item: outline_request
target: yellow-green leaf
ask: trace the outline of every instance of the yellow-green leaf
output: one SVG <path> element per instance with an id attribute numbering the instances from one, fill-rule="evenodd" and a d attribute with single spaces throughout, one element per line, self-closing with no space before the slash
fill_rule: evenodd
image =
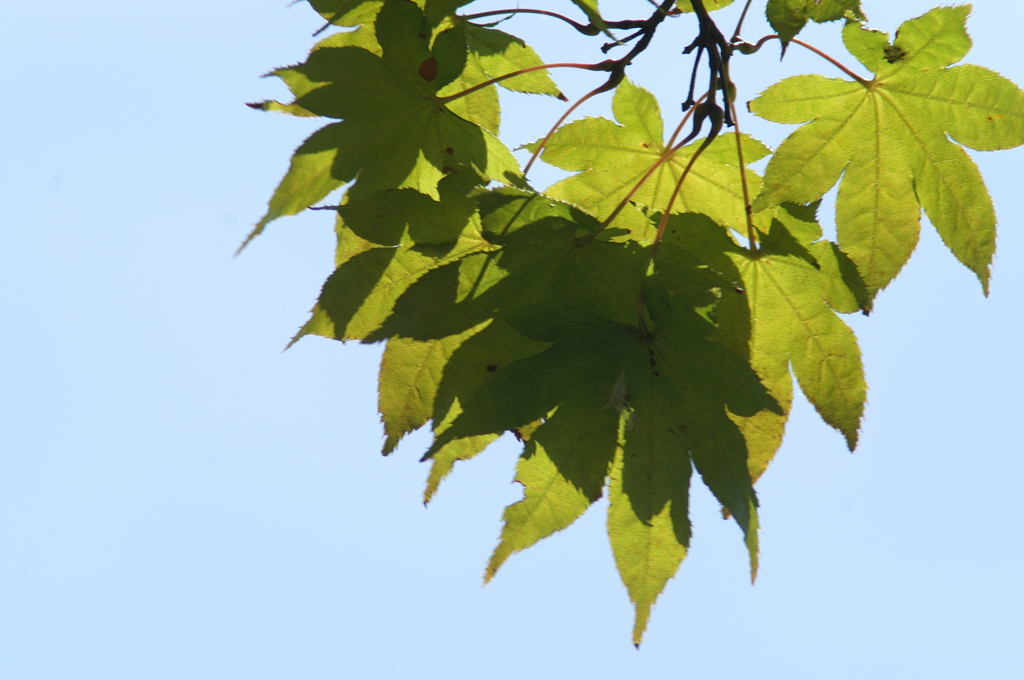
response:
<path id="1" fill-rule="evenodd" d="M 1024 93 L 1010 81 L 980 66 L 950 66 L 964 56 L 971 45 L 964 28 L 969 6 L 936 9 L 901 26 L 896 42 L 889 44 L 886 35 L 849 23 L 843 37 L 850 51 L 877 76 L 871 81 L 857 82 L 813 76 L 791 77 L 767 90 L 749 106 L 759 116 L 782 123 L 809 122 L 784 141 L 766 169 L 764 189 L 754 204 L 755 210 L 789 201 L 804 203 L 819 199 L 842 175 L 836 207 L 839 244 L 857 266 L 872 296 L 895 277 L 917 245 L 921 208 L 955 256 L 976 274 L 987 291 L 995 240 L 995 212 L 976 166 L 960 145 L 982 150 L 1014 147 L 1024 143 Z"/>

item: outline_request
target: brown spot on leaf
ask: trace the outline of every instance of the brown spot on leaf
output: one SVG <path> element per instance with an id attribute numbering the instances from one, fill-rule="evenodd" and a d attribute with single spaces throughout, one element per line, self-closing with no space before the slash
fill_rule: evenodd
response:
<path id="1" fill-rule="evenodd" d="M 491 364 L 493 365 L 487 365 L 486 370 L 489 372 L 495 372 L 499 366 Z"/>
<path id="2" fill-rule="evenodd" d="M 436 59 L 431 57 L 423 61 L 423 63 L 419 66 L 418 72 L 420 77 L 427 81 L 432 81 L 437 77 L 438 71 L 438 67 Z"/>
<path id="3" fill-rule="evenodd" d="M 892 64 L 905 59 L 908 53 L 904 48 L 894 45 L 889 45 L 884 50 L 885 58 L 888 63 Z"/>

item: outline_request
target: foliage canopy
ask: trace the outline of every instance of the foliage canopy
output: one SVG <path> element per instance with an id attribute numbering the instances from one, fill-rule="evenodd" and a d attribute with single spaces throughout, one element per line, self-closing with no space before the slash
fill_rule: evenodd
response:
<path id="1" fill-rule="evenodd" d="M 429 423 L 434 435 L 425 502 L 457 461 L 473 458 L 504 432 L 524 443 L 515 478 L 524 486 L 524 499 L 506 508 L 500 542 L 485 569 L 488 581 L 509 556 L 570 525 L 604 493 L 609 493 L 608 531 L 617 567 L 636 610 L 633 641 L 639 645 L 652 605 L 687 553 L 690 537 L 688 497 L 693 469 L 742 529 L 755 576 L 758 556 L 757 481 L 780 446 L 796 380 L 821 417 L 855 448 L 867 390 L 857 340 L 840 315 L 870 311 L 878 293 L 896 277 L 916 247 L 922 208 L 955 257 L 977 275 L 986 291 L 995 244 L 995 212 L 979 172 L 965 149 L 994 150 L 1024 145 L 1024 91 L 980 65 L 956 65 L 972 46 L 965 27 L 970 5 L 938 8 L 903 24 L 895 37 L 868 28 L 859 0 L 768 0 L 763 10 L 776 32 L 753 43 L 723 35 L 710 14 L 732 0 L 664 0 L 640 20 L 603 19 L 596 0 L 572 0 L 582 16 L 577 20 L 543 9 L 466 13 L 470 0 L 309 0 L 328 25 L 344 28 L 316 43 L 305 62 L 271 72 L 287 84 L 295 100 L 252 104 L 254 108 L 335 119 L 303 142 L 249 240 L 276 218 L 313 208 L 336 212 L 336 266 L 300 334 L 386 344 L 380 372 L 380 407 L 389 454 L 404 435 Z M 844 72 L 845 78 L 805 75 L 784 79 L 747 104 L 750 112 L 771 121 L 801 125 L 775 151 L 740 131 L 730 59 L 756 53 L 771 39 L 816 51 Z M 524 169 L 498 137 L 500 116 L 497 88 L 566 99 L 548 72 L 557 67 L 604 72 L 606 81 L 571 106 L 545 137 L 525 147 L 535 155 Z M 682 121 L 667 140 L 657 99 L 627 77 L 628 67 L 666 20 L 691 21 L 696 37 L 686 50 L 696 61 Z M 598 40 L 616 57 L 592 63 L 547 65 L 524 41 L 495 27 L 522 12 L 544 14 Z M 869 80 L 796 37 L 808 22 L 841 22 L 844 46 L 872 75 Z M 574 174 L 541 192 L 531 188 L 526 174 L 536 158 Z M 610 91 L 615 119 L 591 118 L 565 122 L 580 102 Z M 825 238 L 815 215 L 822 197 L 838 182 L 835 243 Z M 763 178 L 746 166 L 769 157 Z M 316 205 L 342 187 L 339 205 Z"/>

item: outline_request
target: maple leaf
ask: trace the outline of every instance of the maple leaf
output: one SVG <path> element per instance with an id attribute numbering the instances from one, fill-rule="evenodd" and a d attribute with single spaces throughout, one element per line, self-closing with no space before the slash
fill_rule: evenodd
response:
<path id="1" fill-rule="evenodd" d="M 308 0 L 309 4 L 323 17 L 331 24 L 342 26 L 351 26 L 361 23 L 368 16 L 372 17 L 378 13 L 382 4 L 381 0 Z"/>
<path id="2" fill-rule="evenodd" d="M 476 196 L 485 238 L 501 250 L 473 254 L 428 273 L 400 298 L 388 320 L 365 340 L 373 342 L 397 335 L 422 340 L 434 339 L 452 335 L 521 306 L 555 301 L 617 321 L 628 322 L 636 319 L 636 303 L 647 262 L 646 253 L 635 243 L 615 243 L 610 240 L 615 234 L 609 230 L 592 237 L 600 225 L 595 218 L 567 204 L 543 195 L 509 189 L 482 192 Z"/>
<path id="3" fill-rule="evenodd" d="M 549 343 L 532 340 L 521 335 L 501 319 L 492 319 L 482 328 L 476 327 L 470 331 L 471 335 L 454 350 L 445 365 L 442 378 L 436 389 L 432 415 L 434 437 L 440 435 L 462 413 L 462 404 L 468 402 L 484 381 L 500 367 L 537 354 L 548 347 Z M 450 472 L 455 462 L 472 458 L 498 437 L 497 432 L 454 440 L 443 447 L 432 457 L 424 497 L 425 502 L 430 500 L 441 482 Z M 517 428 L 517 437 L 528 437 L 538 423 Z M 404 342 L 414 343 L 418 341 L 400 339 Z M 382 407 L 382 417 L 388 418 Z M 390 339 L 389 346 L 396 340 Z"/>
<path id="4" fill-rule="evenodd" d="M 424 231 L 435 232 L 442 209 L 425 197 L 406 190 L 384 194 L 367 208 L 364 202 L 338 208 L 353 232 L 375 239 L 383 247 L 398 242 L 399 234 L 409 234 L 409 254 L 385 261 L 402 264 L 392 276 L 370 275 L 359 260 L 374 257 L 384 262 L 387 256 L 348 246 L 355 256 L 341 266 L 326 286 L 313 318 L 302 331 L 342 338 L 361 336 L 372 342 L 390 337 L 382 366 L 381 411 L 388 437 L 384 452 L 390 452 L 401 436 L 433 418 L 435 433 L 444 428 L 479 384 L 465 376 L 486 377 L 486 366 L 499 367 L 543 348 L 515 333 L 493 318 L 516 307 L 554 299 L 625 320 L 635 318 L 636 300 L 647 257 L 636 244 L 614 243 L 598 238 L 585 242 L 580 238 L 598 229 L 597 220 L 563 203 L 539 195 L 515 190 L 482 191 L 467 199 L 455 223 L 480 224 L 481 233 L 474 226 L 441 259 L 429 260 Z M 466 448 L 453 447 L 439 456 L 438 470 L 465 456 Z M 409 208 L 397 215 L 392 203 L 402 196 L 420 206 L 413 223 Z M 440 368 L 427 369 L 422 362 L 428 354 L 437 365 L 447 365 L 442 389 Z M 449 207 L 443 233 L 458 233 Z M 432 396 L 439 388 L 446 396 L 431 408 Z M 441 478 L 433 474 L 429 496 Z M 474 239 L 479 232 L 487 238 L 483 246 Z M 480 207 L 480 219 L 472 209 L 473 201 Z"/>
<path id="5" fill-rule="evenodd" d="M 543 64 L 539 56 L 517 37 L 453 14 L 471 0 L 310 0 L 327 23 L 350 28 L 319 41 L 304 64 L 275 71 L 295 95 L 292 103 L 266 102 L 250 106 L 300 116 L 338 118 L 303 143 L 250 239 L 275 217 L 300 211 L 347 183 L 336 217 L 335 271 L 325 284 L 310 319 L 297 334 L 386 343 L 380 367 L 379 408 L 388 455 L 407 433 L 429 425 L 433 433 L 424 503 L 459 461 L 472 459 L 506 431 L 525 444 L 515 472 L 524 497 L 504 510 L 501 537 L 484 571 L 488 582 L 510 556 L 571 525 L 605 492 L 609 495 L 607 528 L 616 564 L 635 609 L 633 641 L 639 645 L 655 602 L 690 549 L 689 493 L 694 470 L 743 531 L 753 578 L 758 562 L 757 482 L 781 444 L 797 381 L 804 395 L 853 450 L 857 443 L 867 393 L 855 335 L 838 314 L 871 311 L 875 295 L 897 274 L 915 247 L 922 207 L 954 254 L 987 285 L 996 219 L 979 173 L 962 147 L 987 150 L 1024 144 L 1024 91 L 986 68 L 956 64 L 971 47 L 964 25 L 970 6 L 940 8 L 903 24 L 895 40 L 863 26 L 859 0 L 767 0 L 766 13 L 784 46 L 808 23 L 845 19 L 845 46 L 875 76 L 850 81 L 813 76 L 792 77 L 766 90 L 749 108 L 772 121 L 804 124 L 781 145 L 762 178 L 740 166 L 737 138 L 746 164 L 766 157 L 771 150 L 747 135 L 699 140 L 668 155 L 660 109 L 652 94 L 614 73 L 613 120 L 586 117 L 557 129 L 544 148 L 543 160 L 575 174 L 541 194 L 528 189 L 510 152 L 496 138 L 500 124 L 499 88 L 562 97 L 544 69 L 490 84 L 489 80 Z M 837 244 L 825 239 L 816 217 L 820 198 L 838 181 Z M 644 50 L 662 16 L 615 24 L 646 27 L 622 39 Z M 573 0 L 593 24 L 583 33 L 610 35 L 595 0 Z M 666 205 L 690 162 L 693 166 L 673 205 Z M 748 218 L 743 175 L 757 197 Z M 622 69 L 630 56 L 592 67 Z M 693 12 L 692 0 L 676 0 L 679 12 Z M 733 0 L 703 0 L 709 12 Z M 494 189 L 492 179 L 519 187 Z"/>
<path id="6" fill-rule="evenodd" d="M 292 342 L 308 334 L 319 335 L 340 340 L 365 338 L 387 319 L 399 297 L 416 281 L 429 271 L 474 253 L 497 249 L 481 234 L 479 217 L 474 202 L 458 193 L 442 190 L 445 199 L 438 203 L 412 189 L 376 192 L 362 201 L 351 202 L 337 208 L 341 233 L 335 271 L 326 282 L 311 317 Z"/>
<path id="7" fill-rule="evenodd" d="M 544 61 L 539 57 L 535 51 L 519 38 L 496 29 L 470 23 L 466 26 L 469 52 L 472 58 L 478 60 L 481 69 L 490 78 L 495 78 L 524 69 L 543 65 Z M 525 93 L 550 95 L 565 100 L 564 96 L 551 78 L 547 70 L 536 70 L 522 75 L 500 81 L 498 85 L 511 91 Z"/>
<path id="8" fill-rule="evenodd" d="M 860 8 L 860 0 L 768 0 L 766 7 L 766 17 L 785 47 L 804 27 L 809 20 L 819 23 L 825 23 L 845 18 L 864 21 L 865 17 Z"/>
<path id="9" fill-rule="evenodd" d="M 362 21 L 364 16 L 376 14 L 385 0 L 308 0 L 313 8 L 332 24 L 343 26 L 351 26 Z M 461 6 L 468 4 L 474 0 L 414 0 L 415 4 L 423 10 L 425 17 L 431 26 L 436 26 Z"/>
<path id="10" fill-rule="evenodd" d="M 422 341 L 395 336 L 388 340 L 381 362 L 379 407 L 386 437 L 382 453 L 391 453 L 401 438 L 432 420 L 435 435 L 443 431 L 461 412 L 461 403 L 467 400 L 490 374 L 500 366 L 535 354 L 547 348 L 547 343 L 536 342 L 523 337 L 501 320 L 492 320 L 475 326 L 460 333 L 436 339 Z M 485 448 L 497 435 L 459 440 L 435 455 L 424 500 L 428 502 L 454 462 L 474 456 Z"/>
<path id="11" fill-rule="evenodd" d="M 445 30 L 435 39 L 434 52 L 442 42 L 453 52 L 462 49 L 467 50 L 459 75 L 437 92 L 439 97 L 453 95 L 493 79 L 513 72 L 544 64 L 536 52 L 520 39 L 498 30 L 477 25 L 459 19 L 452 27 Z M 447 108 L 459 116 L 478 125 L 494 135 L 498 134 L 500 119 L 500 106 L 496 87 L 485 87 L 447 103 Z M 564 100 L 564 96 L 554 83 L 546 70 L 538 70 L 500 81 L 498 85 L 512 91 L 551 95 Z"/>
<path id="12" fill-rule="evenodd" d="M 824 420 L 843 434 L 851 451 L 856 446 L 866 395 L 866 387 L 860 353 L 854 334 L 835 312 L 855 312 L 866 298 L 866 290 L 858 274 L 835 245 L 821 239 L 821 229 L 814 220 L 814 208 L 787 204 L 777 210 L 769 232 L 760 234 L 761 245 L 755 252 L 737 245 L 724 228 L 699 215 L 672 216 L 665 233 L 665 241 L 693 251 L 706 262 L 736 282 L 736 287 L 724 288 L 714 314 L 718 325 L 714 338 L 748 360 L 782 410 L 762 411 L 748 418 L 736 418 L 748 442 L 750 474 L 757 480 L 779 448 L 792 398 L 791 367 L 803 391 Z"/>
<path id="13" fill-rule="evenodd" d="M 430 31 L 423 32 L 425 16 L 415 4 L 406 0 L 386 0 L 377 17 L 375 31 L 383 54 L 352 46 L 314 49 L 305 63 L 273 73 L 284 80 L 296 97 L 295 106 L 319 116 L 343 119 L 316 132 L 301 145 L 292 158 L 291 167 L 271 199 L 268 210 L 247 239 L 252 240 L 271 220 L 305 209 L 345 183 L 356 180 L 348 192 L 354 199 L 382 189 L 411 188 L 439 200 L 437 183 L 457 167 L 473 168 L 487 178 L 513 183 L 521 182 L 518 164 L 505 146 L 489 133 L 447 109 L 437 92 L 460 73 L 465 65 L 466 43 L 437 37 L 433 52 L 429 45 Z"/>
<path id="14" fill-rule="evenodd" d="M 903 24 L 891 45 L 886 34 L 865 29 L 851 21 L 842 32 L 847 49 L 876 75 L 871 81 L 855 82 L 812 75 L 787 78 L 750 103 L 752 112 L 775 122 L 808 123 L 785 139 L 767 166 L 762 193 L 754 202 L 755 210 L 787 201 L 806 203 L 820 198 L 842 176 L 835 210 L 839 244 L 858 266 L 872 296 L 887 285 L 905 264 L 917 244 L 921 207 L 955 256 L 976 274 L 987 292 L 995 239 L 995 212 L 976 165 L 958 143 L 977 150 L 1010 148 L 1024 143 L 1024 93 L 1009 80 L 985 68 L 973 65 L 949 66 L 964 57 L 972 44 L 964 26 L 970 6 L 936 9 Z"/>
<path id="15" fill-rule="evenodd" d="M 703 337 L 714 328 L 693 310 L 686 295 L 676 295 L 669 306 L 651 309 L 653 332 L 597 318 L 554 305 L 523 307 L 508 315 L 509 323 L 526 337 L 552 344 L 547 350 L 498 369 L 463 406 L 463 411 L 437 439 L 426 457 L 459 438 L 511 430 L 544 417 L 544 423 L 535 430 L 521 460 L 517 479 L 526 486 L 524 499 L 506 509 L 502 539 L 487 570 L 488 580 L 509 555 L 572 523 L 599 495 L 617 449 L 621 449 L 619 472 L 613 474 L 609 530 L 619 570 L 637 608 L 634 641 L 639 642 L 652 604 L 684 556 L 689 537 L 687 502 L 691 459 L 707 485 L 743 528 L 751 556 L 752 568 L 756 568 L 756 502 L 747 468 L 745 442 L 737 427 L 729 419 L 725 409 L 748 416 L 768 407 L 778 409 L 744 359 Z"/>
<path id="16" fill-rule="evenodd" d="M 565 125 L 551 137 L 542 155 L 544 161 L 559 168 L 580 173 L 550 186 L 546 193 L 579 206 L 599 217 L 608 217 L 665 151 L 662 121 L 657 101 L 650 92 L 625 80 L 616 90 L 613 100 L 613 113 L 621 125 L 603 118 L 588 118 Z M 672 212 L 702 212 L 718 222 L 740 230 L 746 230 L 746 216 L 734 136 L 724 135 L 712 141 L 693 166 L 672 208 Z M 688 162 L 704 141 L 699 140 L 679 150 L 651 176 L 632 197 L 633 202 L 663 211 Z M 768 155 L 771 150 L 745 134 L 743 140 L 745 161 L 750 164 Z M 760 189 L 760 179 L 749 170 L 747 176 L 752 193 Z"/>

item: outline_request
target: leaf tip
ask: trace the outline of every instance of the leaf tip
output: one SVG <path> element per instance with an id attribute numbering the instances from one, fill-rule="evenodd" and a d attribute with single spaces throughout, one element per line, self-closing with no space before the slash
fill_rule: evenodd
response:
<path id="1" fill-rule="evenodd" d="M 484 586 L 490 582 L 507 559 L 514 552 L 513 548 L 503 539 L 495 549 L 490 558 L 486 567 L 484 577 Z"/>
<path id="2" fill-rule="evenodd" d="M 639 649 L 641 643 L 645 632 L 650 614 L 651 607 L 651 603 L 642 603 L 638 602 L 636 605 L 634 626 L 632 634 L 632 641 L 635 648 Z"/>
<path id="3" fill-rule="evenodd" d="M 429 478 L 423 494 L 423 501 L 424 507 L 427 507 L 436 494 L 442 479 L 434 476 L 433 471 Z"/>
<path id="4" fill-rule="evenodd" d="M 751 585 L 755 585 L 759 570 L 759 549 L 755 535 L 755 539 L 752 545 L 748 545 L 750 561 L 750 575 Z"/>
<path id="5" fill-rule="evenodd" d="M 400 437 L 386 432 L 386 439 L 383 445 L 381 452 L 383 456 L 387 456 L 395 450 L 400 439 Z"/>
<path id="6" fill-rule="evenodd" d="M 283 349 L 282 353 L 287 351 L 299 341 L 303 337 L 306 335 L 305 328 L 304 326 L 286 345 Z"/>
<path id="7" fill-rule="evenodd" d="M 267 221 L 265 218 L 255 225 L 253 230 L 248 234 L 236 250 L 234 254 L 235 257 L 239 256 L 252 240 L 254 240 L 257 236 L 261 234 Z"/>

